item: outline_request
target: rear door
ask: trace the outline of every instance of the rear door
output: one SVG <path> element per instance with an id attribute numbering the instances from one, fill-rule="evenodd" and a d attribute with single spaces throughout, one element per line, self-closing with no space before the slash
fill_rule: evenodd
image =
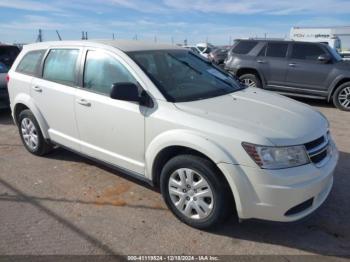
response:
<path id="1" fill-rule="evenodd" d="M 259 70 L 262 74 L 264 78 L 268 88 L 273 89 L 279 89 L 279 87 L 284 85 L 285 80 L 287 72 L 287 56 L 289 45 L 287 42 L 268 42 L 258 55 L 256 58 L 257 65 Z"/>
<path id="2" fill-rule="evenodd" d="M 320 45 L 309 43 L 294 43 L 292 48 L 291 57 L 288 63 L 288 71 L 286 81 L 286 85 L 293 88 L 294 91 L 299 92 L 309 92 L 322 95 L 323 94 L 327 94 L 327 87 L 328 89 L 327 79 L 333 67 L 333 63 L 324 63 L 317 60 L 320 55 L 328 54 L 326 48 Z"/>
<path id="3" fill-rule="evenodd" d="M 77 78 L 78 63 L 81 50 L 82 49 L 74 47 L 70 48 L 53 48 L 49 50 L 43 64 L 42 78 L 34 78 L 32 84 L 31 95 L 49 127 L 48 131 L 51 139 L 56 142 L 77 151 L 80 151 L 80 146 L 78 142 L 78 133 L 75 118 L 74 106 Z"/>

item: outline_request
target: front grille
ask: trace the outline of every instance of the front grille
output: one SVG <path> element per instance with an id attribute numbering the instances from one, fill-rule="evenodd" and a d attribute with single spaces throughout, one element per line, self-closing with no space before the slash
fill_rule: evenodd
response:
<path id="1" fill-rule="evenodd" d="M 326 134 L 326 135 L 319 138 L 303 145 L 305 146 L 311 161 L 316 165 L 321 163 L 328 155 L 329 141 L 329 137 L 328 139 L 329 134 Z"/>
<path id="2" fill-rule="evenodd" d="M 318 146 L 323 143 L 324 143 L 325 139 L 325 137 L 323 136 L 319 138 L 310 142 L 305 144 L 305 148 L 308 150 L 309 150 Z"/>

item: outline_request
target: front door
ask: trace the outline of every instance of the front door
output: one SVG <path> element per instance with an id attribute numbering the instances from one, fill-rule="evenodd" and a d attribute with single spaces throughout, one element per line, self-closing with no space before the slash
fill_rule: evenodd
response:
<path id="1" fill-rule="evenodd" d="M 75 106 L 76 116 L 81 143 L 83 153 L 92 157 L 139 174 L 144 175 L 144 124 L 145 120 L 142 107 L 137 103 L 111 99 L 110 94 L 112 84 L 120 82 L 128 82 L 137 83 L 132 74 L 114 54 L 95 50 L 87 50 L 83 72 L 83 87 L 77 90 L 75 100 Z"/>
<path id="2" fill-rule="evenodd" d="M 301 92 L 310 91 L 316 94 L 322 95 L 323 94 L 327 94 L 328 84 L 327 79 L 333 67 L 332 63 L 326 63 L 318 61 L 318 56 L 327 54 L 326 48 L 322 48 L 321 46 L 309 43 L 294 43 L 290 59 L 288 63 L 288 67 L 289 67 L 286 80 L 286 84 L 291 87 L 295 88 L 295 91 L 300 90 Z"/>

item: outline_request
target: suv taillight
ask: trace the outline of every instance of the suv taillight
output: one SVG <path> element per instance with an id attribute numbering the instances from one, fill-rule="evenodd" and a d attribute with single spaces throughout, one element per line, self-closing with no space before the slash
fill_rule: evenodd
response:
<path id="1" fill-rule="evenodd" d="M 8 73 L 6 76 L 6 82 L 9 83 L 10 79 L 10 77 Z"/>

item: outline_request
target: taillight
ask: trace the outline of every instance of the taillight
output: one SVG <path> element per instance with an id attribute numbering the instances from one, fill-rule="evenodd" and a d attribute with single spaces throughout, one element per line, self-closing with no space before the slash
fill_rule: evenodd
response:
<path id="1" fill-rule="evenodd" d="M 9 83 L 10 79 L 10 77 L 8 73 L 6 76 L 6 82 Z"/>

